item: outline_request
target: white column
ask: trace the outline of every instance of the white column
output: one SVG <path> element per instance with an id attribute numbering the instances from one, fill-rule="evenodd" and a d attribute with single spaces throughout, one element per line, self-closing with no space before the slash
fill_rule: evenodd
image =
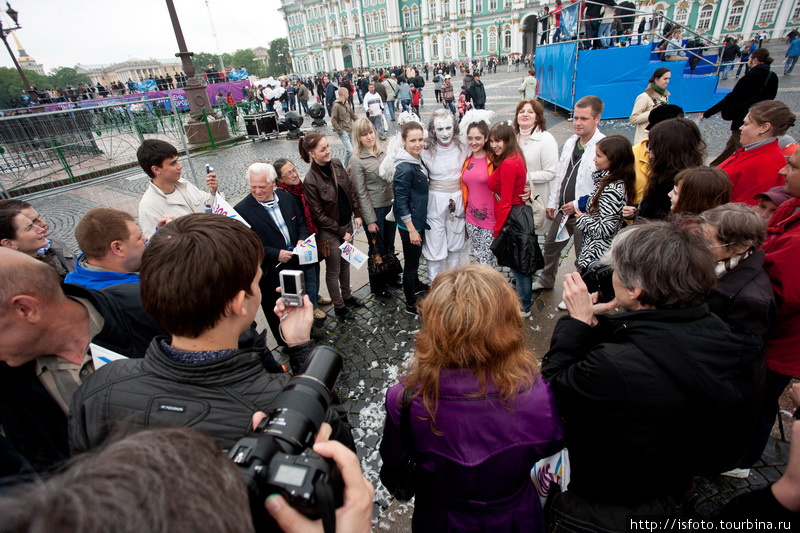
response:
<path id="1" fill-rule="evenodd" d="M 426 28 L 429 23 L 433 21 L 430 20 L 429 5 L 428 0 L 421 0 L 421 23 L 423 28 Z"/>
<path id="2" fill-rule="evenodd" d="M 511 31 L 512 41 L 511 52 L 515 52 L 522 53 L 522 34 L 520 24 L 520 19 L 516 14 L 512 20 L 512 26 Z"/>
<path id="3" fill-rule="evenodd" d="M 302 19 L 306 43 L 311 43 L 311 38 L 310 25 L 304 9 L 301 13 L 301 19 Z"/>
<path id="4" fill-rule="evenodd" d="M 423 44 L 422 48 L 423 54 L 423 62 L 433 62 L 432 56 L 431 45 L 431 37 L 427 30 L 423 34 Z"/>
<path id="5" fill-rule="evenodd" d="M 714 39 L 718 39 L 721 35 L 725 23 L 728 15 L 730 0 L 720 0 L 720 1 L 717 7 L 717 19 L 714 25 L 713 34 L 712 34 Z"/>
<path id="6" fill-rule="evenodd" d="M 459 57 L 459 40 L 458 33 L 456 29 L 450 29 L 451 49 L 451 58 L 455 58 Z M 451 9 L 451 15 L 452 13 L 452 7 Z M 451 7 L 452 5 L 452 0 L 451 1 Z"/>
<path id="7" fill-rule="evenodd" d="M 771 38 L 782 38 L 784 34 L 791 10 L 794 4 L 794 0 L 783 0 L 776 18 L 775 27 L 771 34 Z M 749 26 L 745 31 L 749 31 Z"/>
<path id="8" fill-rule="evenodd" d="M 466 51 L 469 58 L 473 58 L 473 31 L 471 26 L 469 25 L 466 33 L 467 41 L 467 47 Z"/>
<path id="9" fill-rule="evenodd" d="M 331 47 L 331 54 L 333 62 L 333 68 L 337 70 L 344 70 L 344 63 L 342 49 L 341 45 L 336 45 Z"/>

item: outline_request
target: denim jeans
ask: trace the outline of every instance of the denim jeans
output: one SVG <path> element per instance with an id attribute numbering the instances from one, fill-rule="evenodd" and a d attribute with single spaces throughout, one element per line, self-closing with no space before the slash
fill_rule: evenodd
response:
<path id="1" fill-rule="evenodd" d="M 456 112 L 456 109 L 454 104 L 454 100 L 450 100 L 448 101 L 444 101 L 444 103 L 445 107 L 449 109 L 455 116 Z"/>
<path id="2" fill-rule="evenodd" d="M 531 308 L 532 300 L 532 276 L 526 276 L 512 268 L 511 271 L 516 281 L 516 290 L 520 299 L 521 307 L 522 311 L 529 312 Z"/>
<path id="3" fill-rule="evenodd" d="M 309 110 L 307 101 L 303 99 L 299 99 L 300 106 L 301 107 L 304 114 L 308 114 Z"/>
<path id="4" fill-rule="evenodd" d="M 791 73 L 800 56 L 786 56 L 785 61 L 784 71 L 788 73 Z"/>
<path id="5" fill-rule="evenodd" d="M 721 79 L 725 80 L 729 79 L 728 78 L 729 73 L 733 70 L 734 66 L 734 61 L 724 61 L 726 62 L 722 62 L 721 71 Z"/>
<path id="6" fill-rule="evenodd" d="M 599 36 L 601 37 L 600 41 L 602 46 L 609 47 L 611 42 L 609 38 L 611 35 L 611 23 L 601 23 L 599 29 Z"/>
<path id="7" fill-rule="evenodd" d="M 395 100 L 391 100 L 393 101 L 388 101 L 385 106 L 385 110 L 388 109 L 392 121 L 396 121 L 395 108 Z"/>
<path id="8" fill-rule="evenodd" d="M 352 133 L 347 131 L 343 131 L 338 135 L 343 145 L 345 152 L 345 157 L 343 163 L 345 169 L 349 169 L 349 162 L 353 152 L 352 139 Z"/>
<path id="9" fill-rule="evenodd" d="M 404 99 L 400 101 L 402 111 L 410 111 L 410 106 L 411 100 L 409 99 Z"/>

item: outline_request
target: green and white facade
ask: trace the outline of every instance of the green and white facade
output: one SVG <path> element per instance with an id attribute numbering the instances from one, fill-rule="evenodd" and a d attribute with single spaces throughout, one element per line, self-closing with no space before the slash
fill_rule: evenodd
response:
<path id="1" fill-rule="evenodd" d="M 294 72 L 300 74 L 356 68 L 386 67 L 395 65 L 432 63 L 487 56 L 491 54 L 506 55 L 532 52 L 538 26 L 537 19 L 545 5 L 554 6 L 554 2 L 546 0 L 282 0 L 281 11 L 286 22 Z M 800 27 L 800 0 L 640 0 L 636 5 L 644 12 L 663 11 L 666 16 L 717 39 L 726 35 L 750 37 L 765 30 L 771 39 L 781 37 L 793 27 Z"/>
<path id="2" fill-rule="evenodd" d="M 668 17 L 679 23 L 711 36 L 716 39 L 727 36 L 743 37 L 748 40 L 757 34 L 766 31 L 769 39 L 777 39 L 785 36 L 791 29 L 800 27 L 800 0 L 644 0 L 638 3 L 643 10 L 652 11 L 661 10 Z"/>
<path id="3" fill-rule="evenodd" d="M 288 26 L 289 42 L 295 73 L 303 74 L 352 68 L 432 63 L 492 55 L 506 55 L 523 50 L 523 36 L 521 22 L 530 16 L 532 24 L 547 2 L 511 0 L 331 0 L 327 2 L 316 0 L 283 0 L 281 10 Z"/>

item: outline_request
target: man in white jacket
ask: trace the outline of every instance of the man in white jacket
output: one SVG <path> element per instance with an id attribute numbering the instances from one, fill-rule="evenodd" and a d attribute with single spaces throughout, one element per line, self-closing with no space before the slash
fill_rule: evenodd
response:
<path id="1" fill-rule="evenodd" d="M 580 232 L 575 226 L 575 214 L 580 198 L 591 194 L 593 187 L 592 173 L 596 171 L 594 160 L 596 143 L 605 136 L 597 129 L 604 106 L 602 100 L 594 96 L 586 96 L 576 102 L 573 112 L 573 125 L 575 133 L 564 144 L 546 207 L 546 218 L 551 221 L 547 234 L 543 251 L 545 266 L 537 281 L 533 285 L 533 290 L 548 290 L 553 288 L 561 252 L 568 242 L 568 238 L 557 243 L 556 238 L 563 220 L 565 229 L 570 236 L 574 236 L 575 256 L 579 256 L 582 240 Z"/>
<path id="2" fill-rule="evenodd" d="M 219 183 L 215 172 L 208 173 L 206 183 L 209 189 L 208 193 L 201 191 L 192 184 L 181 178 L 182 167 L 179 162 L 177 151 L 169 142 L 149 138 L 138 148 L 137 155 L 140 166 L 150 178 L 150 183 L 139 204 L 139 222 L 143 233 L 148 239 L 152 237 L 158 226 L 158 222 L 165 214 L 177 217 L 193 213 L 204 213 L 207 205 L 213 205 Z"/>

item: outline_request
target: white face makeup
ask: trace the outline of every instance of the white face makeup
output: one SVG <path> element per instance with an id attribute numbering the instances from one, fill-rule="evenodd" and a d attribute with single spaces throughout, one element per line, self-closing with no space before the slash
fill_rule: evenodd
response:
<path id="1" fill-rule="evenodd" d="M 434 119 L 434 126 L 437 139 L 437 142 L 442 145 L 447 145 L 452 141 L 454 128 L 452 119 L 444 117 L 438 117 Z"/>

